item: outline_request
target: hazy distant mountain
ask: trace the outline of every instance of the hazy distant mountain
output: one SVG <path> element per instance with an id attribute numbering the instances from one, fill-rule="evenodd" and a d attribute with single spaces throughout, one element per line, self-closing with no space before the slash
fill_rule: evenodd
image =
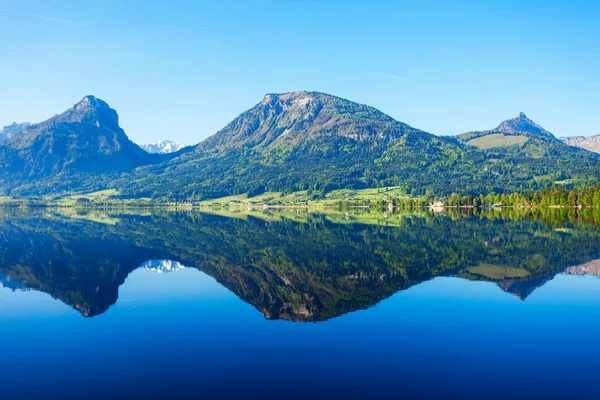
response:
<path id="1" fill-rule="evenodd" d="M 22 133 L 31 127 L 33 125 L 30 123 L 19 123 L 13 122 L 13 124 L 6 126 L 0 130 L 0 142 L 13 137 Z"/>
<path id="2" fill-rule="evenodd" d="M 140 147 L 149 153 L 155 153 L 162 154 L 173 153 L 178 151 L 186 147 L 186 145 L 181 144 L 168 140 L 157 140 L 152 142 L 143 144 Z"/>
<path id="3" fill-rule="evenodd" d="M 582 136 L 564 137 L 559 139 L 570 146 L 579 147 L 596 153 L 600 153 L 600 135 L 591 136 L 587 137 Z"/>

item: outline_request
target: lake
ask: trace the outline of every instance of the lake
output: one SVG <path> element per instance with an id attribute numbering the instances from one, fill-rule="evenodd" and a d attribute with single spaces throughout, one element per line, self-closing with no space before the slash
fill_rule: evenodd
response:
<path id="1" fill-rule="evenodd" d="M 24 211 L 0 210 L 0 389 L 2 398 L 36 399 L 243 398 L 596 399 L 600 328 L 600 216 L 590 210 L 499 210 L 483 212 L 447 210 L 439 214 L 429 212 L 390 214 L 372 211 L 336 210 L 321 212 L 302 210 L 235 212 L 216 210 L 210 212 L 141 210 L 97 211 L 46 209 Z"/>

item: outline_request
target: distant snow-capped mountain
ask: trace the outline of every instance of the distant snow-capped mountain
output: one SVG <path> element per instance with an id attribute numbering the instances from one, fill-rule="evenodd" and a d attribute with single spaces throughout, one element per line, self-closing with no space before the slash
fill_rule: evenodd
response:
<path id="1" fill-rule="evenodd" d="M 156 153 L 163 154 L 170 153 L 178 151 L 182 149 L 187 146 L 172 141 L 166 140 L 159 140 L 152 142 L 141 145 L 140 147 L 147 151 L 149 153 Z"/>
<path id="2" fill-rule="evenodd" d="M 174 272 L 179 270 L 185 268 L 185 266 L 177 261 L 167 260 L 158 260 L 148 260 L 142 264 L 139 268 L 143 268 L 148 271 L 152 271 L 160 274 L 165 273 Z"/>

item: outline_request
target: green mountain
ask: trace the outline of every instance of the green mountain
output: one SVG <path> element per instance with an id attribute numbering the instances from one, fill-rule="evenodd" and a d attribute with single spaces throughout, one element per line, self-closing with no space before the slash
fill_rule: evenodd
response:
<path id="1" fill-rule="evenodd" d="M 163 165 L 141 168 L 117 181 L 117 188 L 127 197 L 145 196 L 184 199 L 212 198 L 241 193 L 257 194 L 268 191 L 288 192 L 299 190 L 326 192 L 332 189 L 400 186 L 409 194 L 421 194 L 430 189 L 436 194 L 498 192 L 539 189 L 560 180 L 596 180 L 600 175 L 600 157 L 565 145 L 522 114 L 513 120 L 505 121 L 494 130 L 460 135 L 456 138 L 435 136 L 399 122 L 371 107 L 322 93 L 308 92 L 295 92 L 281 95 L 267 95 L 259 104 L 242 114 L 219 132 L 199 144 L 194 150 Z M 515 139 L 519 146 L 493 146 L 488 150 L 483 146 L 472 145 L 472 139 L 489 140 L 490 136 Z"/>
<path id="2" fill-rule="evenodd" d="M 194 150 L 165 164 L 139 169 L 132 176 L 126 176 L 117 184 L 120 191 L 132 196 L 175 196 L 181 198 L 207 198 L 247 192 L 253 194 L 268 191 L 289 191 L 310 189 L 320 191 L 349 187 L 362 188 L 397 183 L 415 184 L 441 160 L 450 165 L 470 161 L 465 158 L 464 146 L 452 139 L 437 137 L 399 122 L 371 107 L 322 93 L 308 92 L 296 92 L 281 95 L 269 94 L 258 104 L 235 119 L 223 129 L 199 144 Z"/>
<path id="3" fill-rule="evenodd" d="M 483 151 L 489 161 L 496 160 L 495 172 L 499 174 L 509 174 L 512 178 L 512 183 L 522 182 L 518 186 L 527 186 L 540 188 L 551 184 L 557 181 L 576 180 L 592 182 L 596 181 L 600 175 L 599 157 L 587 151 L 567 145 L 552 134 L 528 118 L 521 112 L 514 118 L 505 121 L 492 130 L 469 132 L 461 134 L 456 137 L 460 142 Z"/>
<path id="4" fill-rule="evenodd" d="M 531 120 L 522 112 L 515 117 L 502 122 L 495 128 L 490 130 L 469 132 L 458 135 L 457 139 L 463 143 L 482 149 L 503 148 L 515 145 L 522 145 L 526 143 L 531 139 L 538 139 L 538 144 L 544 143 L 549 144 L 553 144 L 558 141 L 553 134 L 549 132 Z"/>
<path id="5" fill-rule="evenodd" d="M 143 165 L 163 160 L 158 156 L 149 154 L 128 139 L 125 133 L 119 126 L 117 113 L 103 101 L 93 96 L 86 96 L 72 108 L 41 123 L 30 125 L 16 133 L 7 137 L 0 145 L 0 187 L 6 192 L 16 189 L 16 193 L 38 194 L 53 191 L 71 190 L 86 187 L 86 178 L 100 174 L 125 171 Z"/>
<path id="6" fill-rule="evenodd" d="M 316 195 L 336 189 L 397 186 L 408 194 L 424 194 L 428 189 L 439 195 L 537 190 L 562 180 L 596 182 L 600 176 L 600 155 L 568 146 L 522 114 L 490 131 L 472 132 L 453 137 L 439 137 L 399 122 L 372 107 L 318 92 L 294 92 L 283 94 L 269 94 L 257 105 L 243 113 L 221 130 L 197 145 L 166 155 L 150 155 L 130 141 L 119 126 L 116 112 L 101 100 L 88 96 L 68 111 L 40 124 L 33 125 L 0 144 L 0 189 L 6 194 L 23 195 L 115 189 L 125 198 L 148 197 L 175 200 L 196 200 L 246 193 L 253 195 L 268 191 L 285 192 L 308 190 Z"/>

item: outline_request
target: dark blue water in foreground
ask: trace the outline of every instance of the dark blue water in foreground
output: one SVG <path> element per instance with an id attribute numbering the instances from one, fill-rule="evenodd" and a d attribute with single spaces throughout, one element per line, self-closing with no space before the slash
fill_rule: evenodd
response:
<path id="1" fill-rule="evenodd" d="M 356 309 L 335 313 L 316 321 L 293 321 L 294 317 L 266 319 L 259 300 L 254 304 L 239 297 L 248 280 L 218 277 L 232 289 L 194 267 L 161 273 L 134 266 L 118 290 L 118 299 L 107 311 L 85 317 L 73 305 L 88 292 L 64 292 L 66 285 L 75 285 L 74 277 L 51 286 L 56 299 L 43 291 L 0 288 L 0 398 L 309 398 L 530 399 L 598 399 L 597 378 L 600 365 L 600 319 L 600 280 L 597 276 L 554 273 L 525 296 L 508 293 L 499 286 L 507 279 L 489 276 L 479 280 L 456 276 L 457 272 L 416 282 L 373 304 L 353 300 Z M 45 255 L 39 266 L 23 269 L 23 262 L 4 273 L 17 275 L 30 286 L 41 285 L 51 268 L 58 268 L 51 277 L 72 272 L 74 253 L 56 251 L 58 244 L 74 249 L 64 227 L 52 227 L 63 237 Z M 322 280 L 312 277 L 313 284 L 327 290 Z M 252 299 L 262 299 L 266 290 L 257 290 Z M 102 265 L 116 265 L 112 255 Z M 89 290 L 102 293 L 101 282 Z M 24 232 L 40 241 L 34 229 Z M 24 229 L 26 219 L 12 225 Z M 214 261 L 198 256 L 199 264 Z M 56 266 L 64 257 L 72 261 Z M 189 255 L 182 255 L 182 261 L 189 262 Z M 208 244 L 195 242 L 193 248 Z"/>

